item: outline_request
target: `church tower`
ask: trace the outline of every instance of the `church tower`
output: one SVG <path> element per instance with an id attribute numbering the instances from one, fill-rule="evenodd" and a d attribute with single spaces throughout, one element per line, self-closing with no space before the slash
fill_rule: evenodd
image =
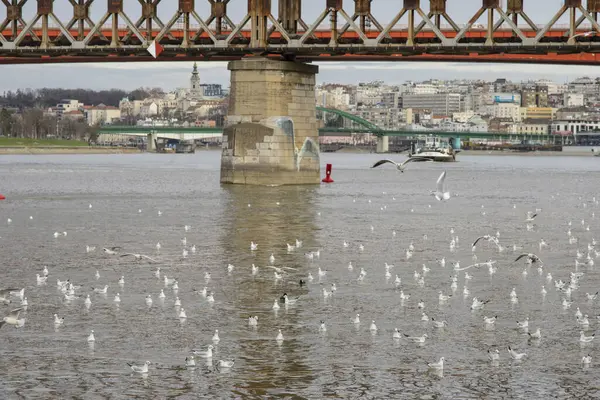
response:
<path id="1" fill-rule="evenodd" d="M 202 91 L 200 85 L 200 79 L 196 63 L 194 63 L 191 79 L 190 77 L 190 96 L 193 98 L 201 98 L 202 96 Z"/>

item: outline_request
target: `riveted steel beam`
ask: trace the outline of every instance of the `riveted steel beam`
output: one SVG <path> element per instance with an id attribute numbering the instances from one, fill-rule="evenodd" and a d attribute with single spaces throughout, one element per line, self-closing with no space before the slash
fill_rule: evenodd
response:
<path id="1" fill-rule="evenodd" d="M 248 15 L 250 15 L 250 21 L 251 35 L 250 46 L 253 48 L 260 48 L 267 47 L 268 27 L 269 15 L 271 15 L 271 0 L 248 0 Z"/>
<path id="2" fill-rule="evenodd" d="M 301 11 L 302 0 L 279 0 L 278 4 L 279 10 L 277 21 L 269 29 L 267 36 L 270 37 L 273 32 L 277 30 L 281 32 L 284 37 L 287 41 L 299 38 L 299 26 L 305 31 L 309 29 L 308 25 L 302 20 Z M 271 15 L 270 20 L 274 19 Z M 316 38 L 313 34 L 312 38 Z"/>
<path id="3" fill-rule="evenodd" d="M 37 9 L 36 14 L 32 20 L 23 27 L 13 42 L 13 46 L 19 46 L 28 34 L 33 38 L 37 36 L 33 30 L 36 23 L 41 19 L 41 40 L 39 40 L 39 48 L 44 50 L 49 48 L 54 45 L 49 38 L 49 20 L 52 19 L 58 26 L 62 34 L 73 44 L 75 40 L 70 33 L 56 16 L 53 11 L 53 4 L 54 0 L 37 0 Z"/>
<path id="4" fill-rule="evenodd" d="M 23 18 L 23 7 L 28 0 L 2 0 L 2 2 L 6 8 L 6 17 L 0 25 L 0 31 L 4 31 L 8 25 L 11 25 L 11 30 L 10 41 L 15 41 L 19 34 L 19 28 L 27 25 Z M 32 32 L 31 35 L 33 40 L 38 41 L 40 40 L 35 33 Z M 5 39 L 2 35 L 2 40 L 6 40 Z"/>
<path id="5" fill-rule="evenodd" d="M 307 39 L 312 36 L 320 24 L 329 16 L 330 20 L 330 37 L 329 46 L 336 47 L 339 45 L 339 39 L 341 35 L 338 29 L 338 18 L 340 15 L 354 32 L 356 32 L 363 44 L 365 44 L 370 41 L 363 31 L 357 26 L 352 18 L 347 14 L 343 8 L 343 0 L 325 0 L 325 8 L 321 13 L 317 19 L 302 36 L 299 40 L 300 45 L 304 44 Z"/>
<path id="6" fill-rule="evenodd" d="M 518 26 L 519 17 L 523 18 L 532 30 L 537 32 L 538 28 L 524 11 L 524 0 L 508 0 L 507 5 L 506 14 L 511 17 L 514 24 Z M 500 26 L 494 26 L 496 30 Z M 500 25 L 501 25 L 503 21 L 499 21 Z"/>
<path id="7" fill-rule="evenodd" d="M 383 27 L 377 20 L 373 15 L 371 11 L 371 4 L 373 0 L 355 0 L 355 12 L 351 18 L 353 22 L 359 19 L 359 24 L 360 30 L 365 34 L 372 23 L 376 28 L 379 32 L 383 31 Z M 350 27 L 350 24 L 346 23 L 342 28 L 339 35 L 343 35 Z"/>
<path id="8" fill-rule="evenodd" d="M 446 43 L 447 39 L 440 29 L 431 20 L 431 12 L 427 16 L 420 6 L 420 0 L 404 0 L 403 7 L 392 21 L 379 35 L 377 39 L 378 44 L 394 27 L 403 16 L 404 14 L 408 14 L 408 28 L 406 46 L 415 46 L 415 39 L 416 35 L 423 27 L 428 26 L 433 31 L 437 38 L 442 43 Z M 422 18 L 422 22 L 415 29 L 415 12 Z"/>
<path id="9" fill-rule="evenodd" d="M 446 12 L 446 6 L 447 0 L 430 0 L 430 10 L 428 14 L 427 13 L 427 18 L 434 20 L 435 26 L 439 29 L 441 29 L 441 23 L 443 17 L 455 32 L 459 32 L 460 28 L 454 21 Z M 421 31 L 426 25 L 425 19 L 415 28 L 415 34 Z"/>
<path id="10" fill-rule="evenodd" d="M 93 37 L 99 32 L 100 32 L 103 26 L 110 17 L 111 21 L 111 41 L 109 47 L 112 48 L 117 48 L 119 47 L 124 43 L 120 37 L 119 22 L 119 17 L 124 20 L 128 28 L 139 40 L 144 45 L 146 45 L 146 41 L 144 37 L 130 19 L 123 11 L 123 0 L 108 0 L 107 9 L 105 14 L 86 36 L 83 41 L 83 45 L 87 46 Z"/>
<path id="11" fill-rule="evenodd" d="M 600 12 L 600 0 L 588 0 L 587 5 L 587 11 L 593 19 L 593 20 L 597 22 L 598 20 L 598 15 Z M 586 15 L 581 15 L 578 20 L 577 19 L 576 25 L 577 29 L 586 19 Z"/>
<path id="12" fill-rule="evenodd" d="M 73 8 L 73 16 L 70 21 L 66 25 L 66 30 L 70 32 L 77 23 L 77 32 L 76 41 L 83 41 L 85 38 L 85 33 L 86 25 L 90 30 L 96 25 L 89 16 L 89 9 L 94 0 L 69 0 Z M 109 41 L 102 32 L 97 32 L 98 37 L 104 41 Z M 61 34 L 54 42 L 58 42 L 65 35 Z"/>
<path id="13" fill-rule="evenodd" d="M 500 0 L 482 0 L 482 6 L 469 21 L 465 27 L 459 32 L 453 40 L 454 45 L 458 44 L 461 39 L 463 39 L 467 31 L 471 29 L 473 25 L 483 14 L 487 12 L 487 31 L 485 44 L 488 46 L 492 46 L 495 44 L 494 39 L 494 34 L 499 27 L 504 23 L 508 24 L 516 36 L 524 43 L 528 41 L 527 37 L 523 33 L 518 27 L 500 7 Z M 494 13 L 496 13 L 500 16 L 500 20 L 496 24 L 495 21 Z"/>
<path id="14" fill-rule="evenodd" d="M 215 33 L 218 37 L 223 35 L 223 26 L 225 25 L 231 27 L 232 29 L 235 25 L 227 15 L 227 6 L 230 0 L 208 0 L 211 6 L 211 14 L 207 20 L 205 25 L 210 25 L 214 20 L 215 24 Z M 238 34 L 239 37 L 243 38 L 243 34 Z"/>
<path id="15" fill-rule="evenodd" d="M 163 38 L 165 36 L 169 35 L 175 23 L 181 19 L 183 20 L 182 39 L 180 46 L 186 49 L 192 46 L 194 41 L 204 32 L 206 32 L 213 45 L 217 43 L 217 39 L 214 35 L 212 31 L 197 13 L 195 10 L 195 4 L 194 0 L 179 0 L 179 5 L 178 9 L 168 23 L 163 27 L 154 40 L 160 42 Z M 199 29 L 195 34 L 193 38 L 191 38 L 190 24 L 191 19 L 195 19 L 201 27 Z"/>
<path id="16" fill-rule="evenodd" d="M 578 42 L 577 37 L 577 27 L 579 27 L 583 21 L 587 20 L 591 23 L 593 30 L 600 33 L 600 26 L 597 21 L 582 5 L 582 0 L 565 0 L 564 5 L 561 7 L 548 24 L 539 31 L 535 39 L 536 43 L 540 43 L 540 42 L 546 34 L 568 10 L 569 22 L 569 27 L 567 44 L 574 45 Z M 576 13 L 578 9 L 582 15 L 579 20 L 577 20 Z"/>
<path id="17" fill-rule="evenodd" d="M 158 5 L 163 0 L 138 0 L 142 9 L 141 15 L 134 25 L 138 30 L 142 30 L 142 25 L 144 25 L 145 23 L 144 36 L 147 41 L 151 41 L 154 35 L 153 24 L 154 22 L 161 30 L 164 28 L 164 24 L 157 14 Z M 130 30 L 123 39 L 123 42 L 128 42 L 130 38 L 135 34 Z M 170 32 L 166 34 L 172 41 L 174 38 Z"/>

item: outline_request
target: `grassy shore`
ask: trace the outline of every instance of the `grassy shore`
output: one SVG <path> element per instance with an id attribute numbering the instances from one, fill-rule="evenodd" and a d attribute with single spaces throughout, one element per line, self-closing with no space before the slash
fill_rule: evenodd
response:
<path id="1" fill-rule="evenodd" d="M 69 140 L 57 139 L 40 139 L 18 138 L 14 138 L 0 137 L 0 147 L 48 147 L 52 146 L 63 147 L 87 147 L 88 143 L 84 141 Z"/>
<path id="2" fill-rule="evenodd" d="M 22 154 L 111 154 L 134 153 L 139 153 L 140 149 L 134 148 L 89 146 L 87 142 L 83 141 L 56 139 L 34 139 L 10 138 L 0 137 L 0 155 L 7 155 L 11 154 L 15 155 Z"/>

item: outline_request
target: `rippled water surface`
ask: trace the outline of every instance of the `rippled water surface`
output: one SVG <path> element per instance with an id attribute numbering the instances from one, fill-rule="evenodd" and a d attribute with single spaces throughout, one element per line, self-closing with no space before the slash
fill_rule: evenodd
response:
<path id="1" fill-rule="evenodd" d="M 0 191 L 9 199 L 0 203 L 1 287 L 24 287 L 29 304 L 23 329 L 5 325 L 0 332 L 0 398 L 350 398 L 499 399 L 600 398 L 600 342 L 581 346 L 575 308 L 590 316 L 589 336 L 596 331 L 599 300 L 589 302 L 584 294 L 600 290 L 599 266 L 581 266 L 580 287 L 573 291 L 571 309 L 561 307 L 563 296 L 545 277 L 550 271 L 555 279 L 570 280 L 578 248 L 587 255 L 588 243 L 600 238 L 599 176 L 600 160 L 592 157 L 527 157 L 463 156 L 453 164 L 430 163 L 409 165 L 404 175 L 392 168 L 368 169 L 378 155 L 324 154 L 322 160 L 334 164 L 334 184 L 311 187 L 248 187 L 219 185 L 219 152 L 200 152 L 194 155 L 4 156 L 0 157 Z M 474 278 L 465 283 L 464 272 L 458 273 L 458 288 L 447 302 L 439 304 L 438 290 L 450 295 L 454 261 L 465 267 L 473 262 L 471 243 L 478 236 L 499 231 L 503 253 L 482 242 L 476 249 L 479 260 L 496 259 L 498 270 L 491 277 L 486 267 L 468 271 Z M 93 288 L 109 284 L 108 295 L 91 294 L 92 305 L 88 310 L 81 299 L 66 303 L 56 286 L 56 278 L 83 286 L 77 294 L 90 294 Z M 185 356 L 210 344 L 215 328 L 221 336 L 211 363 L 199 359 L 196 369 L 185 368 Z M 544 262 L 542 274 L 522 262 L 514 263 L 513 244 L 537 253 Z M 454 197 L 440 204 L 429 195 L 442 169 L 447 169 L 447 185 Z M 160 261 L 156 264 L 103 254 L 101 248 L 121 245 L 125 252 L 145 253 Z M 411 336 L 429 335 L 424 346 L 391 338 L 395 328 Z M 422 321 L 417 302 L 423 299 L 427 316 L 449 322 L 443 330 Z M 153 275 L 157 267 L 180 283 L 177 294 Z M 276 283 L 268 258 L 273 252 L 276 266 L 295 267 Z M 274 313 L 273 301 L 286 292 L 299 301 Z M 540 327 L 542 340 L 531 340 L 515 323 L 530 318 L 530 333 Z M 139 363 L 153 361 L 147 376 L 132 373 L 126 363 Z M 428 371 L 427 365 L 443 356 L 447 359 L 443 374 Z M 410 299 L 402 303 L 393 281 L 397 273 Z M 412 275 L 425 264 L 430 268 L 421 288 Z M 524 223 L 526 212 L 542 209 L 530 231 Z M 48 285 L 37 286 L 36 278 L 46 264 L 50 271 Z M 472 296 L 491 301 L 480 311 L 470 311 Z M 510 360 L 508 345 L 529 355 L 521 362 Z M 193 289 L 214 290 L 215 304 L 210 304 Z M 497 366 L 488 361 L 487 350 L 499 348 L 501 357 Z M 182 259 L 183 237 L 198 250 Z M 179 296 L 188 318 L 182 322 L 173 301 Z M 483 316 L 499 316 L 494 329 L 484 329 Z M 215 368 L 219 359 L 236 361 L 231 370 Z M 321 291 L 336 282 L 337 293 L 325 300 Z M 303 248 L 288 253 L 286 243 L 303 240 Z M 583 368 L 580 358 L 589 353 L 594 358 L 590 368 Z M 64 325 L 54 329 L 53 313 L 66 317 Z M 304 253 L 321 249 L 321 257 L 309 262 Z M 316 279 L 302 288 L 297 283 L 311 272 Z M 260 317 L 256 330 L 247 325 L 250 314 Z M 396 265 L 386 282 L 384 262 Z M 568 243 L 569 220 L 578 243 Z M 96 343 L 89 347 L 86 336 L 94 329 Z M 416 251 L 408 261 L 405 253 L 412 241 Z M 279 345 L 274 339 L 279 328 L 286 339 Z M 519 302 L 511 303 L 509 293 L 514 286 Z M 4 315 L 20 301 L 15 297 L 12 306 L 0 306 Z M 460 238 L 454 252 L 449 247 L 452 236 Z M 150 293 L 155 301 L 150 309 L 143 298 Z M 372 319 L 379 327 L 375 335 L 368 330 Z M 116 292 L 122 294 L 120 307 L 112 301 Z M 255 277 L 250 274 L 253 262 L 261 269 Z M 357 279 L 361 267 L 368 273 L 362 282 Z M 359 312 L 362 322 L 357 327 L 351 320 Z M 319 332 L 319 321 L 326 322 L 327 332 Z M 443 257 L 448 261 L 444 269 L 435 261 Z M 258 251 L 250 252 L 250 241 L 258 243 Z M 538 251 L 541 238 L 550 246 Z M 213 278 L 206 285 L 204 275 L 208 270 Z M 86 245 L 96 246 L 96 252 L 86 253 Z M 328 272 L 318 281 L 318 267 Z M 160 289 L 165 289 L 166 300 L 159 301 Z M 69 234 L 55 238 L 52 234 L 65 231 Z M 462 296 L 465 284 L 471 295 Z M 544 284 L 549 294 L 539 294 Z M 236 267 L 228 274 L 228 263 Z"/>

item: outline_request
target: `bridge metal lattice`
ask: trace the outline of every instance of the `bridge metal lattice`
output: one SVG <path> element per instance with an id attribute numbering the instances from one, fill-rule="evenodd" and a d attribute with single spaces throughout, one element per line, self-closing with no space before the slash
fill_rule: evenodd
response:
<path id="1" fill-rule="evenodd" d="M 526 0 L 507 0 L 503 8 L 498 0 L 476 0 L 480 5 L 466 24 L 460 25 L 447 11 L 447 2 L 465 0 L 428 0 L 429 12 L 424 12 L 422 5 L 426 0 L 397 0 L 398 9 L 389 23 L 384 23 L 385 15 L 377 15 L 372 10 L 373 0 L 310 0 L 310 6 L 322 10 L 315 21 L 306 21 L 302 15 L 302 6 L 308 5 L 307 0 L 279 0 L 277 15 L 272 9 L 270 0 L 179 0 L 176 12 L 165 23 L 159 16 L 165 16 L 160 0 L 140 0 L 138 13 L 128 13 L 123 10 L 124 0 L 68 0 L 72 8 L 72 18 L 62 21 L 54 11 L 55 0 L 2 0 L 5 18 L 0 24 L 0 63 L 149 60 L 146 48 L 154 40 L 165 48 L 159 59 L 231 60 L 254 55 L 263 55 L 305 60 L 442 60 L 592 63 L 600 63 L 596 53 L 600 48 L 598 16 L 600 9 L 600 0 L 587 0 L 585 7 L 582 0 L 564 0 L 551 19 L 538 26 L 526 12 Z M 247 10 L 242 20 L 234 21 L 228 10 Z M 201 2 L 209 6 L 210 12 L 203 15 L 197 11 Z M 103 16 L 94 22 L 90 16 L 92 11 Z M 34 10 L 24 5 L 35 2 L 37 6 Z M 568 24 L 558 25 L 561 18 L 567 18 Z"/>

